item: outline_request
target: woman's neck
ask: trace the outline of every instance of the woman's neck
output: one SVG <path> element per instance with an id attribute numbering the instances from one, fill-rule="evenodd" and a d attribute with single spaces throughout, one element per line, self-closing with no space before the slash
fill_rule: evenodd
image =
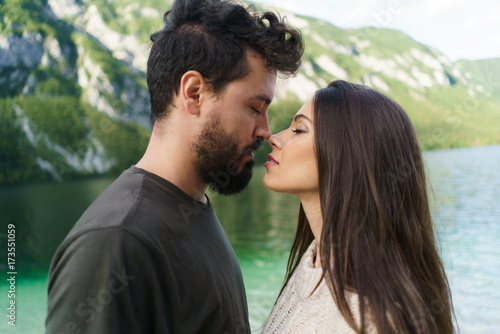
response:
<path id="1" fill-rule="evenodd" d="M 323 223 L 319 193 L 313 195 L 300 197 L 301 203 L 313 234 L 317 242 L 316 255 L 314 265 L 316 267 L 321 267 L 320 250 L 320 244 L 322 228 Z"/>

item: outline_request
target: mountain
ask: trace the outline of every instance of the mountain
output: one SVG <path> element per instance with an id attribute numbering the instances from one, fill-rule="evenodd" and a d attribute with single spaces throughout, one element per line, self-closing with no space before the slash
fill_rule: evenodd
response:
<path id="1" fill-rule="evenodd" d="M 117 174 L 138 160 L 146 147 L 150 132 L 149 113 L 150 107 L 145 75 L 151 33 L 162 28 L 162 16 L 173 1 L 148 0 L 139 2 L 130 0 L 3 0 L 0 4 L 0 185 L 47 180 L 61 180 L 94 175 Z M 417 130 L 422 147 L 426 149 L 494 144 L 500 143 L 500 82 L 500 58 L 487 60 L 451 62 L 437 50 L 419 43 L 397 30 L 371 28 L 345 30 L 323 21 L 279 10 L 288 21 L 302 31 L 306 44 L 303 66 L 296 77 L 278 81 L 275 100 L 270 109 L 270 122 L 273 132 L 288 126 L 291 116 L 318 89 L 335 79 L 342 79 L 371 86 L 391 96 L 407 110 Z M 264 149 L 257 156 L 257 160 L 262 160 Z M 260 10 L 267 10 L 266 6 L 256 5 Z"/>
<path id="2" fill-rule="evenodd" d="M 493 59 L 487 59 L 470 61 L 468 60 L 461 60 L 457 62 L 457 67 L 460 71 L 464 72 L 471 86 L 476 85 L 476 90 L 478 89 L 485 93 L 485 96 L 491 98 L 495 101 L 500 102 L 500 58 L 495 58 Z"/>

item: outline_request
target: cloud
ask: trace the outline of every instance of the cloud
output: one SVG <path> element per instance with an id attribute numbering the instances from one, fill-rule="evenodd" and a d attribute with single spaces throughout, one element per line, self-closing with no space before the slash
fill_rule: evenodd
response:
<path id="1" fill-rule="evenodd" d="M 467 30 L 475 30 L 479 28 L 483 28 L 489 25 L 494 29 L 496 27 L 500 27 L 500 15 L 498 14 L 500 11 L 500 4 L 499 6 L 488 8 L 482 12 L 471 17 L 466 20 L 464 27 Z M 498 30 L 498 28 L 495 29 Z"/>
<path id="2" fill-rule="evenodd" d="M 477 28 L 481 23 L 482 17 L 482 15 L 478 14 L 480 15 L 475 15 L 472 17 L 471 17 L 465 22 L 464 27 L 467 30 L 473 30 Z"/>
<path id="3" fill-rule="evenodd" d="M 424 9 L 423 13 L 427 16 L 431 16 L 430 17 L 438 15 L 455 8 L 456 7 L 461 6 L 465 4 L 477 4 L 477 0 L 426 0 L 424 5 Z"/>
<path id="4" fill-rule="evenodd" d="M 492 45 L 489 46 L 495 45 L 495 44 L 500 47 L 500 33 L 498 33 L 491 35 L 488 39 L 488 43 Z"/>
<path id="5" fill-rule="evenodd" d="M 353 0 L 349 1 L 329 0 L 252 0 L 258 2 L 270 3 L 275 6 L 297 13 L 322 19 L 344 29 L 370 26 L 399 29 L 418 41 L 434 47 L 447 55 L 450 59 L 455 60 L 461 58 L 473 59 L 500 56 L 498 44 L 500 21 L 500 4 L 498 0 Z"/>

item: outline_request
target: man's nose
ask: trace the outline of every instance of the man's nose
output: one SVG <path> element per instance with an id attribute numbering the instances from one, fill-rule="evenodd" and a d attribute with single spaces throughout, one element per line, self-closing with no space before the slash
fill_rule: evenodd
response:
<path id="1" fill-rule="evenodd" d="M 254 137 L 260 137 L 264 139 L 264 140 L 268 140 L 270 138 L 271 134 L 271 133 L 268 121 L 268 117 L 267 116 L 257 124 L 254 133 Z"/>

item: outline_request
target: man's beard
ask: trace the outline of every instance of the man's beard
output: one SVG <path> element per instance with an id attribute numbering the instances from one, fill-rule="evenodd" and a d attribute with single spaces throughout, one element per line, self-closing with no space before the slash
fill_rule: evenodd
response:
<path id="1" fill-rule="evenodd" d="M 204 125 L 202 132 L 193 146 L 197 155 L 195 166 L 196 170 L 202 181 L 208 184 L 209 188 L 223 195 L 230 195 L 239 193 L 247 186 L 252 176 L 252 169 L 255 161 L 251 158 L 242 168 L 240 167 L 242 159 L 245 155 L 258 149 L 262 140 L 258 139 L 253 143 L 244 147 L 241 151 L 238 145 L 238 140 L 237 136 L 229 134 L 222 129 L 218 118 L 215 114 L 212 119 Z"/>

